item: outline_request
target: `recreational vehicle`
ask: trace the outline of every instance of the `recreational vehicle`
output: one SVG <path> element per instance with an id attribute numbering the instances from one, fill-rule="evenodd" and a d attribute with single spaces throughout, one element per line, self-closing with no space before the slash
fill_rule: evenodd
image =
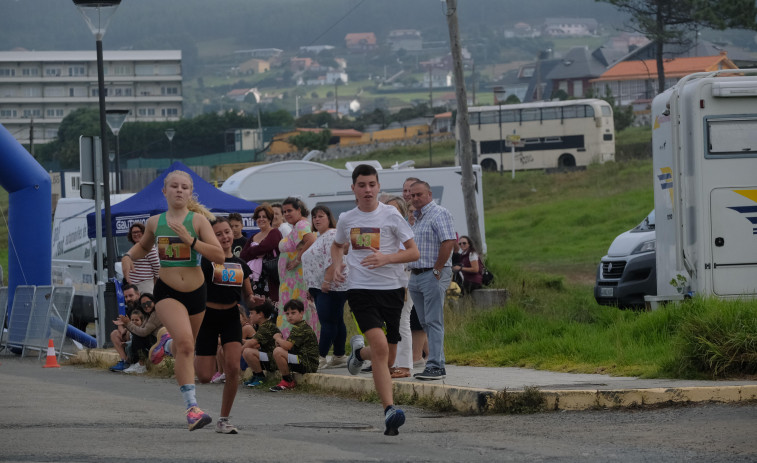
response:
<path id="1" fill-rule="evenodd" d="M 652 103 L 653 139 L 654 198 L 656 215 L 656 252 L 657 296 L 647 298 L 648 303 L 675 299 L 694 294 L 724 298 L 753 297 L 757 294 L 757 74 L 748 70 L 730 70 L 695 74 L 682 78 L 677 85 L 656 97 Z"/>
<path id="2" fill-rule="evenodd" d="M 433 199 L 450 211 L 453 216 L 457 232 L 462 236 L 468 233 L 461 183 L 462 179 L 462 167 L 447 167 L 414 169 L 410 161 L 385 170 L 377 161 L 350 162 L 346 163 L 346 169 L 337 169 L 318 163 L 306 161 L 284 161 L 250 167 L 234 174 L 225 181 L 221 187 L 222 191 L 247 200 L 258 202 L 278 202 L 289 196 L 298 196 L 310 208 L 320 204 L 328 206 L 337 218 L 339 214 L 355 207 L 354 195 L 351 189 L 351 171 L 359 164 L 371 164 L 377 169 L 382 192 L 401 195 L 404 181 L 409 177 L 416 177 L 430 183 Z M 482 183 L 480 166 L 474 165 L 476 203 L 484 252 L 485 246 Z"/>

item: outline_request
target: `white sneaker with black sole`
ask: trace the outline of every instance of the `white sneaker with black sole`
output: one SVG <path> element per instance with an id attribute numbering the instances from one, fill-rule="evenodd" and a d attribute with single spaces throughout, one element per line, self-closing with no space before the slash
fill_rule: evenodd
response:
<path id="1" fill-rule="evenodd" d="M 238 432 L 237 428 L 230 423 L 227 419 L 219 419 L 216 424 L 215 429 L 217 433 L 230 434 L 237 434 Z"/>
<path id="2" fill-rule="evenodd" d="M 347 362 L 347 367 L 350 374 L 355 375 L 359 374 L 364 361 L 358 360 L 355 354 L 357 350 L 361 349 L 365 347 L 364 340 L 362 335 L 354 335 L 350 340 L 352 351 Z"/>

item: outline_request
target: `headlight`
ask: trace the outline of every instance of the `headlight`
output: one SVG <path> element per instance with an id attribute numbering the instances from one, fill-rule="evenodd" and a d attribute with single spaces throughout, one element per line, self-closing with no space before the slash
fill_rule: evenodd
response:
<path id="1" fill-rule="evenodd" d="M 655 251 L 656 247 L 656 240 L 650 240 L 640 244 L 640 245 L 636 247 L 632 253 L 632 254 L 645 253 L 643 252 Z"/>

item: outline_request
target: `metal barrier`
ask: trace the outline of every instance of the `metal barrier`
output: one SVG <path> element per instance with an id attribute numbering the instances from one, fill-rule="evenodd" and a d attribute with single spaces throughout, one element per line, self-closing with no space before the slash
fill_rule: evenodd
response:
<path id="1" fill-rule="evenodd" d="M 8 287 L 2 286 L 0 289 L 0 347 L 4 346 L 2 341 L 5 333 L 5 325 L 7 312 L 8 294 Z"/>
<path id="2" fill-rule="evenodd" d="M 49 322 L 51 336 L 55 341 L 56 337 L 52 337 L 52 333 L 59 334 L 58 342 L 54 341 L 57 351 L 58 361 L 63 353 L 63 348 L 67 332 L 68 324 L 71 313 L 75 291 L 74 287 L 68 286 L 55 286 L 52 295 L 52 304 L 50 309 Z"/>
<path id="3" fill-rule="evenodd" d="M 30 311 L 21 356 L 23 357 L 29 349 L 38 351 L 38 358 L 41 358 L 42 352 L 46 351 L 50 337 L 49 334 L 49 316 L 52 303 L 52 298 L 53 286 L 36 286 L 34 295 L 33 304 Z"/>
<path id="4" fill-rule="evenodd" d="M 18 285 L 16 289 L 13 301 L 11 312 L 8 323 L 8 337 L 5 343 L 6 349 L 22 349 L 29 321 L 29 317 L 33 305 L 36 286 L 24 285 Z"/>

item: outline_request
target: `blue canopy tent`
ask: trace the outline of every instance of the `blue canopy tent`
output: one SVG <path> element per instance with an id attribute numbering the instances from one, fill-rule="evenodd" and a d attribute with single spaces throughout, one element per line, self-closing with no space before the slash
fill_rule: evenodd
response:
<path id="1" fill-rule="evenodd" d="M 114 236 L 125 236 L 133 223 L 138 222 L 144 223 L 149 217 L 166 211 L 168 205 L 162 192 L 165 176 L 175 170 L 181 170 L 186 172 L 192 177 L 195 194 L 198 200 L 215 214 L 226 216 L 230 213 L 236 212 L 242 214 L 245 231 L 257 231 L 252 218 L 254 211 L 258 204 L 225 193 L 203 179 L 183 163 L 175 162 L 142 190 L 133 196 L 111 207 L 112 230 Z M 90 238 L 96 238 L 95 213 L 87 214 L 88 234 Z M 103 237 L 105 233 L 105 226 L 104 211 L 100 211 L 103 218 Z"/>

